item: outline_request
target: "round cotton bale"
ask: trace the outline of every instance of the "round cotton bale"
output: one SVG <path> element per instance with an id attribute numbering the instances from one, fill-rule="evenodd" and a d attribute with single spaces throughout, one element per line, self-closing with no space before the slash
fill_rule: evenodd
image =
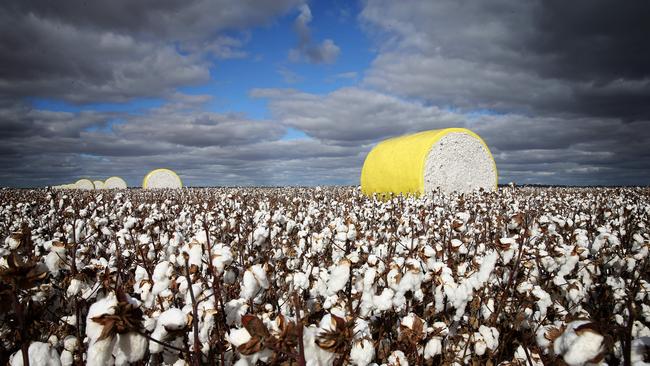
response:
<path id="1" fill-rule="evenodd" d="M 80 179 L 75 182 L 74 184 L 74 188 L 78 189 L 87 190 L 92 190 L 95 188 L 93 183 L 91 180 L 87 179 L 83 178 L 85 179 Z"/>
<path id="2" fill-rule="evenodd" d="M 367 195 L 408 194 L 420 195 L 432 192 L 438 189 L 443 193 L 460 192 L 468 192 L 481 188 L 488 190 L 496 190 L 498 178 L 496 165 L 488 147 L 478 135 L 464 128 L 446 128 L 448 129 L 433 130 L 392 138 L 381 142 L 372 149 L 366 158 L 361 172 L 361 184 L 362 192 Z"/>
<path id="3" fill-rule="evenodd" d="M 100 180 L 95 180 L 94 182 L 93 180 L 93 184 L 95 188 L 96 189 L 104 189 L 104 182 Z"/>
<path id="4" fill-rule="evenodd" d="M 63 184 L 59 185 L 53 186 L 53 188 L 58 189 L 73 189 L 75 188 L 74 184 Z"/>
<path id="5" fill-rule="evenodd" d="M 173 189 L 178 188 L 182 188 L 182 182 L 180 178 L 174 171 L 167 169 L 155 169 L 146 175 L 143 180 L 142 187 L 146 189 L 171 188 Z"/>
<path id="6" fill-rule="evenodd" d="M 126 189 L 127 185 L 125 181 L 121 178 L 116 176 L 112 176 L 105 180 L 104 185 L 104 189 Z"/>

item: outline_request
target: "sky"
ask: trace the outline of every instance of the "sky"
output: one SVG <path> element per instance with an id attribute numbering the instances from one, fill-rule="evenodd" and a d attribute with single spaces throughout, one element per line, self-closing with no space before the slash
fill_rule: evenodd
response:
<path id="1" fill-rule="evenodd" d="M 31 187 L 69 183 L 81 178 L 103 179 L 116 175 L 137 187 L 148 170 L 163 167 L 177 171 L 187 186 L 357 185 L 365 156 L 377 142 L 390 137 L 430 129 L 464 126 L 479 134 L 488 144 L 498 166 L 500 183 L 587 185 L 649 185 L 650 177 L 650 2 L 589 0 L 565 1 L 369 0 L 365 1 L 241 0 L 140 0 L 85 1 L 7 0 L 0 2 L 0 186 Z"/>

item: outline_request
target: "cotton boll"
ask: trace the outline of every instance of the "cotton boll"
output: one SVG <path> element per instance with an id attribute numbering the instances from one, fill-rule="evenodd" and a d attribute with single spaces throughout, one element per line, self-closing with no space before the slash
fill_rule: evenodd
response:
<path id="1" fill-rule="evenodd" d="M 424 357 L 427 361 L 428 360 L 434 357 L 439 354 L 442 354 L 442 338 L 440 337 L 434 336 L 427 342 L 425 347 L 424 350 Z"/>
<path id="2" fill-rule="evenodd" d="M 91 319 L 105 314 L 114 314 L 114 306 L 118 304 L 114 294 L 112 292 L 104 298 L 93 303 L 89 308 L 86 320 L 86 333 L 89 339 L 90 348 L 92 349 L 95 343 L 103 343 L 95 349 L 94 359 L 99 360 L 110 357 L 110 352 L 112 348 L 112 344 L 108 348 L 109 339 L 105 339 L 102 341 L 97 342 L 103 330 L 103 325 L 99 324 Z M 104 355 L 102 354 L 108 351 L 108 355 Z M 91 351 L 89 348 L 89 360 Z"/>
<path id="3" fill-rule="evenodd" d="M 495 305 L 494 300 L 493 298 L 489 298 L 488 300 L 481 305 L 481 317 L 485 320 L 489 319 L 495 310 Z"/>
<path id="4" fill-rule="evenodd" d="M 268 237 L 269 231 L 265 224 L 261 226 L 259 226 L 254 230 L 253 235 L 253 242 L 255 246 L 259 246 L 263 243 L 265 242 Z"/>
<path id="5" fill-rule="evenodd" d="M 254 298 L 258 294 L 261 289 L 269 289 L 269 284 L 266 273 L 264 269 L 261 265 L 258 264 L 251 267 L 245 271 L 243 278 L 240 296 L 241 297 L 248 300 Z"/>
<path id="6" fill-rule="evenodd" d="M 203 262 L 202 261 L 202 245 L 195 241 L 189 244 L 189 250 L 186 252 L 189 254 L 188 263 L 189 267 L 195 267 L 199 271 L 201 270 Z"/>
<path id="7" fill-rule="evenodd" d="M 520 344 L 514 354 L 513 360 L 513 364 L 514 363 L 525 365 L 538 366 L 545 366 L 539 354 L 534 351 L 529 349 L 525 350 Z"/>
<path id="8" fill-rule="evenodd" d="M 409 364 L 407 359 L 403 352 L 399 350 L 394 350 L 390 355 L 388 359 L 388 365 L 391 366 L 408 366 Z"/>
<path id="9" fill-rule="evenodd" d="M 566 257 L 564 264 L 562 264 L 556 275 L 553 279 L 553 283 L 558 286 L 564 286 L 567 282 L 564 277 L 568 275 L 575 267 L 579 260 L 579 256 L 573 255 Z"/>
<path id="10" fill-rule="evenodd" d="M 371 341 L 367 339 L 362 339 L 364 340 L 354 342 L 351 348 L 350 355 L 350 362 L 354 365 L 360 366 L 364 366 L 369 365 L 372 361 L 374 357 L 375 353 L 374 345 Z"/>
<path id="11" fill-rule="evenodd" d="M 391 264 L 391 268 L 387 275 L 387 283 L 389 287 L 395 291 L 398 291 L 399 287 L 399 283 L 401 279 L 401 275 L 399 266 L 395 264 Z"/>
<path id="12" fill-rule="evenodd" d="M 479 332 L 475 332 L 474 335 L 474 351 L 476 355 L 480 356 L 484 355 L 487 349 L 487 344 L 485 340 Z"/>
<path id="13" fill-rule="evenodd" d="M 353 224 L 349 224 L 348 227 L 347 236 L 347 240 L 351 240 L 352 241 L 356 239 L 357 237 L 357 233 L 356 228 Z"/>
<path id="14" fill-rule="evenodd" d="M 336 353 L 326 351 L 316 344 L 316 338 L 319 333 L 323 331 L 322 327 L 311 326 L 303 328 L 303 344 L 306 361 L 306 366 L 319 366 L 332 365 L 336 357 Z M 328 319 L 325 323 L 329 323 Z M 330 315 L 328 314 L 323 319 Z"/>
<path id="15" fill-rule="evenodd" d="M 5 238 L 5 245 L 9 247 L 9 249 L 13 251 L 14 250 L 20 246 L 20 237 L 17 235 L 12 234 Z"/>
<path id="16" fill-rule="evenodd" d="M 59 354 L 55 348 L 51 347 L 48 343 L 38 342 L 32 342 L 28 349 L 28 359 L 30 365 L 55 366 L 61 366 L 61 362 Z M 9 365 L 14 366 L 23 366 L 23 358 L 22 351 L 20 349 L 9 358 Z"/>
<path id="17" fill-rule="evenodd" d="M 189 322 L 186 314 L 178 308 L 170 308 L 159 315 L 159 316 L 156 322 L 156 326 L 154 330 L 151 334 L 152 338 L 159 340 L 163 342 L 169 340 L 169 332 L 186 328 Z M 155 342 L 149 342 L 149 349 L 151 353 L 159 353 L 163 351 L 163 346 Z"/>
<path id="18" fill-rule="evenodd" d="M 564 331 L 553 343 L 553 348 L 556 355 L 561 355 L 566 363 L 571 366 L 576 365 L 582 365 L 598 356 L 603 351 L 603 343 L 604 337 L 589 328 L 583 328 L 590 323 L 587 321 L 574 321 L 569 323 Z"/>
<path id="19" fill-rule="evenodd" d="M 373 303 L 376 309 L 382 312 L 390 309 L 392 306 L 395 293 L 394 291 L 388 288 L 384 288 L 381 294 L 373 296 Z"/>
<path id="20" fill-rule="evenodd" d="M 72 352 L 77 349 L 79 343 L 77 338 L 73 336 L 66 336 L 63 341 L 63 345 L 64 349 L 69 351 Z"/>
<path id="21" fill-rule="evenodd" d="M 60 358 L 60 362 L 62 366 L 71 366 L 74 362 L 74 356 L 72 352 L 65 349 L 61 352 Z"/>
<path id="22" fill-rule="evenodd" d="M 74 297 L 80 293 L 83 287 L 88 287 L 86 284 L 75 278 L 73 278 L 70 282 L 70 283 L 66 291 L 66 295 L 70 298 Z"/>
<path id="23" fill-rule="evenodd" d="M 338 265 L 331 270 L 330 276 L 327 283 L 327 295 L 333 295 L 344 288 L 348 281 L 350 276 L 350 266 L 351 264 L 349 260 L 343 258 Z"/>
<path id="24" fill-rule="evenodd" d="M 56 243 L 50 247 L 50 251 L 47 255 L 45 259 L 45 263 L 47 267 L 49 272 L 55 276 L 59 274 L 60 270 L 68 267 L 64 260 L 66 259 L 66 249 L 64 244 L 57 245 Z"/>
<path id="25" fill-rule="evenodd" d="M 131 332 L 124 334 L 118 334 L 112 353 L 115 357 L 115 366 L 124 366 L 137 361 L 141 360 L 144 356 L 147 350 L 149 342 L 143 335 Z"/>
<path id="26" fill-rule="evenodd" d="M 88 347 L 87 352 L 86 365 L 96 366 L 100 366 L 109 364 L 112 360 L 112 351 L 115 341 L 115 337 L 105 339 L 91 342 Z"/>
<path id="27" fill-rule="evenodd" d="M 236 325 L 238 326 L 241 325 L 241 317 L 247 313 L 248 309 L 248 305 L 245 299 L 234 299 L 229 301 L 224 305 L 224 309 L 226 314 L 226 323 L 231 326 Z"/>
<path id="28" fill-rule="evenodd" d="M 76 326 L 77 320 L 77 319 L 76 315 L 72 315 L 68 316 L 65 316 L 61 317 L 61 320 L 67 324 L 72 326 Z"/>
<path id="29" fill-rule="evenodd" d="M 538 286 L 534 286 L 532 293 L 538 300 L 536 304 L 539 310 L 539 314 L 535 319 L 540 320 L 546 316 L 548 307 L 552 306 L 553 302 L 549 294 L 540 287 Z"/>
<path id="30" fill-rule="evenodd" d="M 355 322 L 355 325 L 353 329 L 354 337 L 356 340 L 361 339 L 365 337 L 371 337 L 372 335 L 368 321 L 365 320 L 361 318 L 357 318 Z M 345 313 L 343 313 L 342 316 L 337 314 L 337 316 L 344 317 L 345 317 Z"/>
<path id="31" fill-rule="evenodd" d="M 67 336 L 63 341 L 63 351 L 61 351 L 61 366 L 71 366 L 74 362 L 74 352 L 77 348 L 79 344 L 77 337 L 71 336 Z"/>
<path id="32" fill-rule="evenodd" d="M 405 293 L 409 291 L 415 292 L 420 289 L 421 284 L 423 279 L 423 275 L 418 261 L 410 259 L 412 260 L 407 261 L 406 270 L 404 274 L 399 282 L 398 288 L 398 292 Z"/>
<path id="33" fill-rule="evenodd" d="M 236 348 L 243 344 L 247 342 L 252 338 L 248 331 L 244 328 L 240 328 L 236 329 L 231 329 L 226 335 L 226 340 Z"/>
<path id="34" fill-rule="evenodd" d="M 223 274 L 225 267 L 229 265 L 233 260 L 233 256 L 231 250 L 231 248 L 225 245 L 221 244 L 217 244 L 213 249 L 212 262 L 213 267 L 214 267 L 218 274 Z"/>
<path id="35" fill-rule="evenodd" d="M 169 287 L 171 283 L 170 278 L 173 272 L 173 268 L 170 262 L 166 261 L 162 261 L 155 266 L 154 271 L 152 275 L 153 279 L 153 286 L 151 292 L 154 297 L 159 295 L 166 296 L 169 291 Z"/>
<path id="36" fill-rule="evenodd" d="M 308 289 L 309 287 L 309 278 L 306 274 L 299 272 L 293 274 L 293 283 L 295 288 L 300 289 Z"/>
<path id="37" fill-rule="evenodd" d="M 492 327 L 488 327 L 482 324 L 479 328 L 479 332 L 482 337 L 485 341 L 487 348 L 491 350 L 491 351 L 495 351 L 499 344 L 499 332 L 496 328 Z"/>
<path id="38" fill-rule="evenodd" d="M 650 362 L 645 362 L 645 358 L 647 353 L 647 349 L 650 348 L 650 337 L 641 337 L 633 340 L 631 350 L 631 364 L 637 366 L 650 366 Z"/>

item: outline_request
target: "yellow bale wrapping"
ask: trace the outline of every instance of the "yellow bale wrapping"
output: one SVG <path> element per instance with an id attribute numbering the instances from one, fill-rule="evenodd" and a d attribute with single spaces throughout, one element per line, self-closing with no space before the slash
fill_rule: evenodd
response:
<path id="1" fill-rule="evenodd" d="M 439 143 L 441 139 L 450 139 L 445 136 L 459 136 L 466 140 L 476 139 L 481 145 L 475 144 L 480 151 L 474 151 L 474 155 L 488 154 L 480 158 L 492 165 L 485 171 L 482 184 L 474 184 L 467 186 L 459 186 L 453 190 L 464 191 L 478 188 L 497 189 L 497 171 L 495 162 L 485 142 L 476 134 L 468 129 L 460 128 L 446 128 L 448 129 L 433 130 L 392 138 L 381 142 L 373 148 L 367 156 L 361 172 L 361 184 L 362 192 L 367 195 L 378 194 L 410 194 L 419 195 L 432 190 L 437 186 L 435 179 L 425 185 L 425 166 L 430 158 L 430 153 L 435 145 L 439 149 L 444 147 Z M 457 175 L 462 174 L 470 175 L 474 172 L 453 172 Z M 444 179 L 447 174 L 437 174 L 443 176 L 439 179 Z M 471 156 L 464 156 L 465 159 L 471 159 Z M 443 168 L 444 163 L 439 166 Z"/>

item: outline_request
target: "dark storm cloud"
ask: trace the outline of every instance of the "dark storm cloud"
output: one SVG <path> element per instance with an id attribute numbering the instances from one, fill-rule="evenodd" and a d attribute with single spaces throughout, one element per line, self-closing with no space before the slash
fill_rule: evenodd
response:
<path id="1" fill-rule="evenodd" d="M 374 32 L 381 45 L 381 51 L 366 80 L 367 84 L 387 91 L 425 100 L 432 103 L 469 109 L 487 108 L 505 112 L 518 111 L 527 113 L 564 114 L 617 117 L 628 119 L 650 119 L 650 44 L 646 40 L 650 31 L 650 3 L 642 1 L 619 2 L 611 1 L 542 1 L 526 2 L 503 0 L 494 2 L 460 1 L 414 2 L 408 5 L 381 0 L 369 1 L 361 16 L 369 29 Z"/>
<path id="2" fill-rule="evenodd" d="M 552 60 L 546 66 L 540 69 L 542 73 L 551 77 L 594 82 L 601 85 L 616 80 L 639 80 L 650 78 L 650 47 L 647 42 L 650 31 L 650 1 L 629 1 L 619 2 L 608 0 L 597 0 L 567 1 L 551 0 L 539 2 L 533 13 L 536 31 L 529 42 L 533 51 Z"/>

